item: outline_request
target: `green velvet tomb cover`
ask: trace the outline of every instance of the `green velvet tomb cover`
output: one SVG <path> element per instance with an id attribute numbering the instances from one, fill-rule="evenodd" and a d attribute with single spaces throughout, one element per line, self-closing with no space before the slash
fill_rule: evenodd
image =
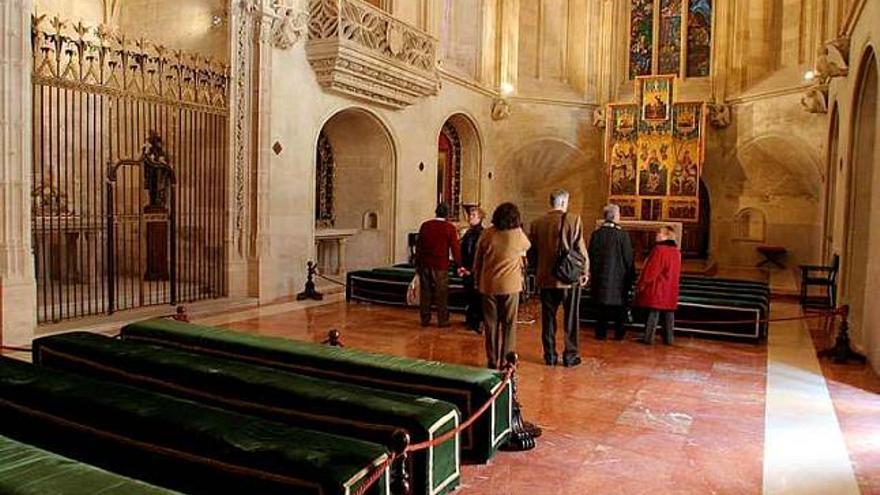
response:
<path id="1" fill-rule="evenodd" d="M 171 495 L 175 492 L 152 486 L 142 482 L 128 478 L 16 441 L 4 436 L 0 436 L 0 493 L 7 495 Z"/>
<path id="2" fill-rule="evenodd" d="M 374 466 L 382 465 L 387 458 L 386 449 L 377 444 L 286 425 L 124 385 L 51 370 L 7 358 L 0 358 L 0 434 L 80 461 L 161 486 L 192 494 L 299 494 L 348 495 L 360 485 Z M 371 494 L 387 494 L 388 475 L 387 468 Z"/>
<path id="3" fill-rule="evenodd" d="M 504 382 L 502 373 L 487 369 L 373 353 L 306 342 L 233 331 L 221 328 L 197 325 L 166 319 L 154 319 L 128 325 L 122 328 L 122 339 L 159 344 L 224 357 L 233 358 L 308 375 L 393 391 L 428 396 L 453 403 L 459 408 L 463 422 L 491 398 L 494 391 Z M 509 383 L 484 415 L 470 428 L 461 434 L 462 457 L 473 462 L 486 462 L 493 456 L 498 446 L 505 441 L 510 432 L 511 398 Z"/>
<path id="4" fill-rule="evenodd" d="M 461 422 L 455 405 L 427 397 L 393 392 L 283 371 L 273 368 L 129 340 L 124 341 L 86 332 L 72 332 L 38 339 L 33 342 L 33 361 L 37 365 L 88 375 L 99 379 L 122 382 L 289 424 L 385 444 L 392 444 L 392 434 L 399 429 L 406 431 L 414 443 L 432 439 L 453 429 Z M 449 491 L 459 484 L 458 438 L 454 437 L 429 450 L 417 452 L 411 457 L 414 494 L 437 494 Z"/>

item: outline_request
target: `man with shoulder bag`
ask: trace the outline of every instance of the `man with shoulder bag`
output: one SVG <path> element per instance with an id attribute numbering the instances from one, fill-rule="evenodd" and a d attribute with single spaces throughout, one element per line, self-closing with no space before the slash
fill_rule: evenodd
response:
<path id="1" fill-rule="evenodd" d="M 583 224 L 579 215 L 567 213 L 570 196 L 567 191 L 560 189 L 552 192 L 550 196 L 551 211 L 531 224 L 530 233 L 531 241 L 537 252 L 536 283 L 540 291 L 542 314 L 542 341 L 545 364 L 555 366 L 558 362 L 556 347 L 556 317 L 560 304 L 564 307 L 564 348 L 561 363 L 568 368 L 581 364 L 578 341 L 579 319 L 579 304 L 581 288 L 587 281 L 589 270 L 589 262 L 583 235 Z"/>

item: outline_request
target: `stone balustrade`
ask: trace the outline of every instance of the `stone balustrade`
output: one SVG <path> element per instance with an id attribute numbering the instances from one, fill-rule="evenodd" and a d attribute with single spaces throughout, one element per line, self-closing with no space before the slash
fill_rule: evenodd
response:
<path id="1" fill-rule="evenodd" d="M 316 73 L 318 82 L 326 89 L 394 108 L 403 108 L 414 103 L 420 98 L 438 94 L 440 78 L 437 69 L 437 40 L 428 34 L 361 0 L 311 0 L 309 6 L 308 39 L 306 49 L 309 61 Z"/>

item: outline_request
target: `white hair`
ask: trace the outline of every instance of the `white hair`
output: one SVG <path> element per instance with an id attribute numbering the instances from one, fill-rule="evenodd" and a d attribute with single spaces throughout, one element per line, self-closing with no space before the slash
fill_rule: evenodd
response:
<path id="1" fill-rule="evenodd" d="M 569 200 L 570 196 L 569 192 L 563 189 L 557 189 L 552 191 L 550 195 L 550 203 L 553 208 L 559 208 L 563 207 L 565 203 Z"/>
<path id="2" fill-rule="evenodd" d="M 608 222 L 612 222 L 619 218 L 620 210 L 619 206 L 615 204 L 607 204 L 603 209 L 603 216 L 604 220 Z"/>

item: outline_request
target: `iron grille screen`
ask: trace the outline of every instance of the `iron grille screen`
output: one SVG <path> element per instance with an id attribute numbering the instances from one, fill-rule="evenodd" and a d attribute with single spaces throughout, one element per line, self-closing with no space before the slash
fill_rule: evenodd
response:
<path id="1" fill-rule="evenodd" d="M 37 284 L 38 322 L 45 323 L 145 306 L 209 299 L 226 296 L 226 267 L 228 147 L 227 69 L 201 57 L 186 54 L 78 24 L 70 26 L 58 19 L 33 18 L 33 153 L 32 228 Z M 142 165 L 149 135 L 154 130 L 173 172 L 159 176 L 163 181 L 173 175 L 175 184 L 158 183 L 150 168 Z M 117 166 L 126 159 L 129 166 Z"/>

